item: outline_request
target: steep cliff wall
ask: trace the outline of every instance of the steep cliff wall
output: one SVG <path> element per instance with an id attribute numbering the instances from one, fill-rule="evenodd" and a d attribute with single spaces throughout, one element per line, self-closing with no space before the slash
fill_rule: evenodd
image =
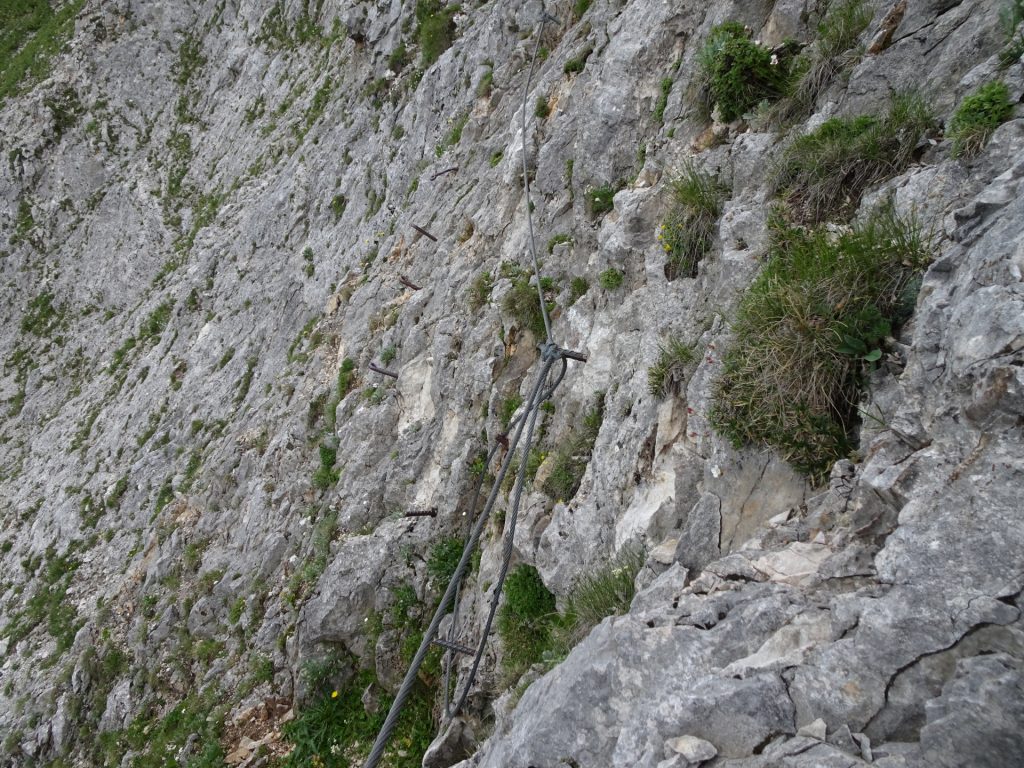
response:
<path id="1" fill-rule="evenodd" d="M 1024 193 L 1021 48 L 998 17 L 1014 3 L 913 0 L 903 3 L 556 1 L 543 28 L 541 3 L 148 2 L 84 0 L 10 28 L 32 63 L 23 77 L 12 52 L 3 72 L 0 261 L 2 268 L 0 506 L 0 759 L 4 765 L 268 765 L 297 743 L 327 766 L 362 757 L 444 584 L 478 477 L 497 470 L 479 459 L 529 393 L 538 358 L 522 169 L 522 92 L 539 34 L 540 55 L 525 114 L 533 214 L 557 343 L 583 352 L 546 408 L 514 542 L 514 565 L 532 565 L 558 601 L 529 631 L 557 635 L 583 579 L 627 568 L 639 589 L 628 612 L 517 664 L 509 632 L 495 634 L 466 711 L 432 752 L 432 765 L 529 766 L 1013 765 L 1022 762 L 1024 523 L 1019 491 L 1024 475 Z M 779 223 L 785 216 L 820 233 L 821 252 L 835 253 L 886 216 L 860 252 L 896 252 L 903 315 L 851 339 L 829 326 L 846 400 L 829 403 L 834 423 L 741 446 L 733 414 L 743 298 L 760 272 L 786 264 L 802 231 Z M 504 492 L 460 599 L 460 637 L 476 643 L 500 567 Z M 434 731 L 439 677 L 434 658 L 385 764 L 415 766 Z M 992 138 L 967 145 L 952 116 L 968 96 L 995 80 L 1007 85 Z M 811 192 L 788 176 L 796 139 L 826 127 L 841 140 L 804 164 L 825 173 Z M 680 240 L 699 230 L 684 180 L 713 184 L 707 237 L 691 260 Z M 846 299 L 782 319 L 796 348 L 844 309 Z M 882 117 L 910 90 L 926 107 L 918 122 Z M 726 70 L 740 54 L 756 59 L 736 82 Z M 818 357 L 787 375 L 813 381 Z M 770 355 L 751 365 L 771 381 Z"/>

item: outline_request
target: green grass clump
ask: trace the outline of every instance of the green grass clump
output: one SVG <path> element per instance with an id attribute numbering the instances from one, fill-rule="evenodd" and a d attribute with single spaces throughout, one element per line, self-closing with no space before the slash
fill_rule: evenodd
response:
<path id="1" fill-rule="evenodd" d="M 546 119 L 550 114 L 550 107 L 548 99 L 546 96 L 541 95 L 537 97 L 535 104 L 534 115 L 539 119 Z"/>
<path id="2" fill-rule="evenodd" d="M 570 283 L 570 287 L 569 296 L 566 305 L 571 306 L 589 290 L 589 284 L 585 277 L 573 277 Z"/>
<path id="3" fill-rule="evenodd" d="M 692 346 L 686 344 L 675 338 L 670 338 L 666 343 L 660 346 L 658 360 L 648 369 L 648 388 L 651 394 L 661 398 L 677 392 L 685 379 L 686 370 L 696 361 L 696 354 Z"/>
<path id="4" fill-rule="evenodd" d="M 553 252 L 554 248 L 559 245 L 573 242 L 571 235 L 564 233 L 559 233 L 550 238 L 547 244 L 547 251 L 550 256 Z"/>
<path id="5" fill-rule="evenodd" d="M 600 273 L 598 279 L 600 286 L 606 290 L 611 291 L 618 289 L 623 284 L 624 276 L 622 272 L 611 266 L 610 268 Z"/>
<path id="6" fill-rule="evenodd" d="M 66 324 L 66 312 L 63 306 L 54 304 L 54 294 L 44 291 L 32 299 L 29 303 L 20 325 L 22 332 L 42 337 L 49 337 L 54 333 L 62 329 Z"/>
<path id="7" fill-rule="evenodd" d="M 469 118 L 469 112 L 464 112 L 454 118 L 451 128 L 442 141 L 435 146 L 435 153 L 437 157 L 441 157 L 447 149 L 457 145 L 461 140 L 462 133 Z"/>
<path id="8" fill-rule="evenodd" d="M 787 67 L 780 62 L 773 63 L 772 51 L 753 42 L 742 24 L 731 20 L 713 28 L 698 60 L 707 107 L 717 107 L 722 121 L 730 122 L 740 118 L 763 100 L 776 100 L 785 93 L 788 80 Z"/>
<path id="9" fill-rule="evenodd" d="M 468 292 L 469 296 L 469 306 L 472 311 L 477 311 L 488 303 L 494 283 L 493 277 L 489 271 L 485 271 L 478 275 L 473 281 Z"/>
<path id="10" fill-rule="evenodd" d="M 498 411 L 498 416 L 503 428 L 507 431 L 515 413 L 522 404 L 523 398 L 517 394 L 503 400 Z"/>
<path id="11" fill-rule="evenodd" d="M 724 373 L 715 388 L 711 420 L 716 430 L 738 446 L 748 443 L 776 448 L 794 467 L 818 482 L 825 478 L 833 462 L 849 453 L 866 362 L 879 359 L 885 338 L 910 315 L 916 295 L 917 277 L 930 259 L 929 245 L 914 223 L 900 219 L 887 207 L 858 227 L 835 238 L 823 227 L 807 231 L 784 223 L 776 216 L 772 222 L 773 240 L 767 265 L 743 298 L 734 326 L 735 341 L 724 359 Z"/>
<path id="12" fill-rule="evenodd" d="M 664 113 L 667 106 L 669 96 L 674 82 L 672 78 L 666 77 L 661 80 L 659 97 L 656 103 L 654 111 L 654 117 L 660 126 L 664 121 Z"/>
<path id="13" fill-rule="evenodd" d="M 346 357 L 341 364 L 338 375 L 337 384 L 337 396 L 339 401 L 345 397 L 354 387 L 356 380 L 355 361 L 350 358 Z"/>
<path id="14" fill-rule="evenodd" d="M 554 596 L 545 586 L 537 570 L 532 566 L 521 564 L 510 572 L 504 584 L 504 602 L 498 614 L 498 630 L 504 649 L 502 663 L 509 680 L 516 680 L 533 664 L 540 661 L 550 642 L 553 625 L 557 615 Z"/>
<path id="15" fill-rule="evenodd" d="M 842 0 L 828 8 L 827 13 L 818 26 L 816 38 L 812 46 L 794 59 L 791 68 L 791 81 L 784 96 L 773 109 L 772 117 L 775 123 L 788 124 L 806 117 L 812 113 L 820 95 L 839 73 L 854 63 L 859 53 L 855 46 L 861 34 L 871 21 L 872 13 L 862 0 Z"/>
<path id="16" fill-rule="evenodd" d="M 696 278 L 698 265 L 711 248 L 716 226 L 729 190 L 714 177 L 697 169 L 691 165 L 687 165 L 681 174 L 672 184 L 673 204 L 660 230 L 659 239 L 666 256 L 666 276 L 670 281 L 679 277 Z"/>
<path id="17" fill-rule="evenodd" d="M 0 637 L 7 637 L 12 648 L 23 639 L 39 625 L 44 623 L 48 632 L 56 641 L 55 658 L 63 654 L 72 644 L 76 633 L 81 626 L 74 603 L 67 595 L 73 575 L 81 563 L 75 555 L 81 542 L 73 541 L 63 555 L 58 555 L 52 545 L 28 570 L 35 575 L 38 587 L 22 609 L 13 611 L 9 622 L 0 633 Z"/>
<path id="18" fill-rule="evenodd" d="M 993 81 L 983 85 L 971 94 L 964 98 L 951 119 L 947 133 L 953 142 L 952 155 L 970 157 L 981 150 L 997 127 L 1012 116 L 1014 106 L 1009 97 L 1008 87 L 1002 81 Z"/>
<path id="19" fill-rule="evenodd" d="M 330 202 L 330 208 L 336 220 L 340 219 L 344 213 L 347 206 L 347 200 L 345 196 L 341 194 L 338 194 L 333 196 Z"/>
<path id="20" fill-rule="evenodd" d="M 503 310 L 510 315 L 521 329 L 528 330 L 539 340 L 546 338 L 546 332 L 536 287 L 532 284 L 529 273 L 515 266 L 505 264 L 502 269 L 502 276 L 512 278 L 512 288 L 505 296 L 503 302 Z M 541 281 L 541 286 L 547 305 L 549 316 L 555 309 L 553 297 L 557 287 L 552 278 L 544 277 Z"/>
<path id="21" fill-rule="evenodd" d="M 372 687 L 379 687 L 372 670 L 361 670 L 345 685 L 333 690 L 321 683 L 314 703 L 300 710 L 296 718 L 282 727 L 285 738 L 293 745 L 292 751 L 280 762 L 281 768 L 345 768 L 362 765 L 383 723 L 391 704 L 391 697 L 382 696 L 374 712 L 368 712 L 362 702 L 363 692 Z M 422 758 L 434 735 L 433 699 L 431 687 L 418 680 L 397 722 L 396 730 L 380 764 L 397 768 L 419 768 Z"/>
<path id="22" fill-rule="evenodd" d="M 191 693 L 183 700 L 168 708 L 161 699 L 153 698 L 124 730 L 104 733 L 99 737 L 100 765 L 120 765 L 125 754 L 130 751 L 135 753 L 130 764 L 135 768 L 172 768 L 184 764 L 191 768 L 214 768 L 223 765 L 225 755 L 220 743 L 224 720 L 230 705 L 213 685 L 197 693 Z"/>
<path id="23" fill-rule="evenodd" d="M 573 17 L 575 21 L 579 21 L 592 4 L 592 0 L 575 0 L 573 7 Z"/>
<path id="24" fill-rule="evenodd" d="M 569 502 L 578 490 L 590 458 L 603 420 L 605 403 L 604 393 L 599 393 L 596 397 L 594 404 L 584 417 L 580 428 L 576 429 L 566 440 L 553 451 L 551 470 L 541 487 L 541 491 L 556 501 Z"/>
<path id="25" fill-rule="evenodd" d="M 896 95 L 886 115 L 830 119 L 811 133 L 797 138 L 785 151 L 774 175 L 773 185 L 787 203 L 794 220 L 804 223 L 815 223 L 834 217 L 847 217 L 856 209 L 865 188 L 896 175 L 908 166 L 920 139 L 934 123 L 929 110 L 918 96 Z"/>
<path id="26" fill-rule="evenodd" d="M 476 91 L 476 95 L 481 98 L 486 98 L 490 96 L 493 90 L 493 79 L 494 75 L 493 71 L 493 67 L 491 67 L 482 75 L 477 85 Z"/>
<path id="27" fill-rule="evenodd" d="M 75 19 L 85 0 L 73 0 L 55 10 L 49 0 L 8 0 L 0 5 L 0 104 L 9 96 L 15 94 L 26 79 L 43 80 L 49 73 L 51 59 L 62 49 L 64 42 L 73 31 Z"/>
<path id="28" fill-rule="evenodd" d="M 600 216 L 611 211 L 614 207 L 613 200 L 617 188 L 610 184 L 605 184 L 600 186 L 588 189 L 587 194 L 587 207 L 591 216 Z"/>
<path id="29" fill-rule="evenodd" d="M 565 62 L 563 69 L 565 74 L 576 74 L 582 72 L 586 65 L 587 60 L 592 54 L 594 50 L 593 45 L 589 45 L 581 51 L 579 55 Z"/>
<path id="30" fill-rule="evenodd" d="M 334 486 L 339 481 L 340 473 L 334 469 L 337 459 L 337 450 L 329 446 L 321 445 L 319 448 L 319 466 L 313 477 L 313 484 L 317 489 L 325 490 Z"/>
<path id="31" fill-rule="evenodd" d="M 463 540 L 455 537 L 446 537 L 432 547 L 427 563 L 427 571 L 434 586 L 443 591 L 454 574 L 462 555 L 464 544 Z"/>
<path id="32" fill-rule="evenodd" d="M 625 614 L 629 609 L 635 593 L 635 579 L 645 561 L 645 555 L 641 547 L 627 547 L 609 562 L 597 565 L 593 571 L 582 573 L 574 583 L 566 600 L 566 608 L 554 633 L 556 641 L 550 655 L 562 657 L 606 617 Z"/>
<path id="33" fill-rule="evenodd" d="M 460 9 L 460 5 L 446 5 L 440 0 L 416 0 L 415 17 L 418 24 L 417 36 L 420 47 L 423 67 L 429 67 L 453 44 L 456 34 L 454 17 Z"/>

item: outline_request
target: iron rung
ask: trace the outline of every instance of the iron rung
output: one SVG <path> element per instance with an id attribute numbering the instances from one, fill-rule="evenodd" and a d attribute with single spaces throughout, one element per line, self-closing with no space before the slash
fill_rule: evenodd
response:
<path id="1" fill-rule="evenodd" d="M 461 645 L 457 643 L 437 638 L 434 638 L 432 642 L 437 645 L 450 650 L 467 655 L 474 655 L 476 651 L 474 649 Z"/>

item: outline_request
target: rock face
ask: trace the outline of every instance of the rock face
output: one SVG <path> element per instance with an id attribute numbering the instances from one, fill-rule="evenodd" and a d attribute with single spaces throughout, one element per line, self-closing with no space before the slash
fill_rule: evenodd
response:
<path id="1" fill-rule="evenodd" d="M 528 203 L 552 291 L 555 341 L 589 356 L 571 367 L 544 416 L 536 483 L 526 488 L 513 550 L 561 600 L 582 576 L 633 547 L 648 553 L 630 611 L 599 623 L 559 664 L 533 670 L 515 695 L 502 694 L 500 643 L 490 648 L 466 713 L 428 753 L 430 766 L 790 766 L 1008 766 L 1024 764 L 1024 416 L 1024 67 L 1000 64 L 999 2 L 874 2 L 860 44 L 802 124 L 770 130 L 759 117 L 711 127 L 696 105 L 699 54 L 713 25 L 735 19 L 767 45 L 813 41 L 824 3 L 552 2 L 543 28 L 540 2 L 467 4 L 456 12 L 429 3 L 238 0 L 206 4 L 83 1 L 69 4 L 61 49 L 0 98 L 0 270 L 0 407 L 0 766 L 130 764 L 161 738 L 184 765 L 209 738 L 243 761 L 261 744 L 277 755 L 287 702 L 300 711 L 320 683 L 341 688 L 372 667 L 376 682 L 360 694 L 372 710 L 402 679 L 408 641 L 438 595 L 438 544 L 465 534 L 484 441 L 498 436 L 534 380 L 537 338 L 512 306 L 527 267 Z M 868 381 L 856 455 L 836 463 L 826 487 L 816 487 L 771 450 L 733 447 L 709 422 L 736 306 L 767 255 L 771 169 L 793 138 L 830 118 L 882 111 L 892 92 L 918 87 L 944 125 L 964 95 L 997 77 L 1006 83 L 1016 110 L 977 156 L 957 159 L 938 130 L 916 149 L 911 167 L 867 191 L 859 215 L 886 201 L 923 224 L 932 254 L 913 313 Z M 671 207 L 673 179 L 690 163 L 717 175 L 730 192 L 697 276 L 669 280 L 658 228 Z M 604 413 L 576 493 L 553 499 L 542 491 L 557 452 L 577 435 L 599 392 Z M 475 576 L 460 595 L 460 626 L 480 632 L 501 561 L 500 524 L 489 523 Z M 647 374 L 668 338 L 683 339 L 697 351 L 673 395 L 652 395 Z M 522 93 L 537 35 L 544 50 L 526 101 L 531 201 L 522 194 Z M 231 713 L 273 710 L 258 731 L 238 732 Z M 192 725 L 176 741 L 155 725 L 177 711 Z M 444 41 L 423 30 L 422 13 L 445 13 Z M 599 277 L 612 268 L 623 276 L 619 288 Z M 613 208 L 594 211 L 607 185 Z"/>

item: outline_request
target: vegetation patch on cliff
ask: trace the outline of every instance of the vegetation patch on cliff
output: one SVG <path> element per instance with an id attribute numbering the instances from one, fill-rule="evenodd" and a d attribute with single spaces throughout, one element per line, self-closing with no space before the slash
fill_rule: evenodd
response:
<path id="1" fill-rule="evenodd" d="M 821 481 L 834 461 L 848 454 L 854 447 L 850 432 L 855 421 L 865 366 L 878 360 L 891 330 L 909 317 L 916 299 L 917 277 L 930 258 L 928 241 L 913 222 L 900 219 L 887 207 L 856 228 L 835 237 L 824 227 L 806 230 L 786 224 L 777 215 L 772 222 L 772 244 L 767 265 L 742 300 L 734 326 L 735 341 L 724 360 L 724 372 L 716 388 L 711 424 L 738 447 L 747 443 L 775 447 L 798 469 Z"/>
<path id="2" fill-rule="evenodd" d="M 36 80 L 44 79 L 49 71 L 51 58 L 60 51 L 65 39 L 73 31 L 75 19 L 85 0 L 74 0 L 55 10 L 49 0 L 14 0 L 0 5 L 0 103 L 13 94 L 28 76 Z"/>
<path id="3" fill-rule="evenodd" d="M 882 116 L 864 115 L 851 118 L 832 118 L 810 133 L 799 137 L 785 150 L 775 174 L 774 185 L 788 205 L 793 219 L 804 223 L 817 223 L 833 217 L 848 217 L 856 208 L 864 191 L 871 185 L 897 175 L 909 165 L 919 141 L 933 123 L 932 114 L 919 96 L 903 94 L 894 97 L 889 112 Z"/>
<path id="4" fill-rule="evenodd" d="M 693 278 L 697 276 L 697 266 L 711 248 L 716 226 L 729 190 L 714 177 L 688 164 L 677 179 L 672 183 L 673 201 L 672 206 L 660 229 L 659 240 L 666 255 L 665 275 L 670 281 L 680 277 Z"/>

